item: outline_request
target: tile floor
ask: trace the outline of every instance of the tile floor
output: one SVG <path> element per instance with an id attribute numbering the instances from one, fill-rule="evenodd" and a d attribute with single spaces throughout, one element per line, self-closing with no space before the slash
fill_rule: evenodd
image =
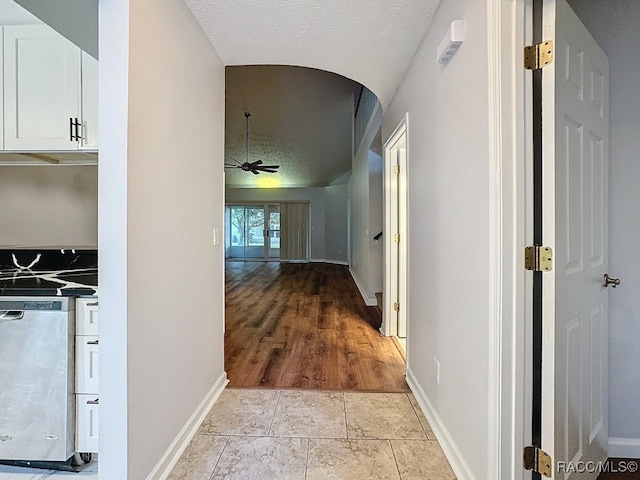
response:
<path id="1" fill-rule="evenodd" d="M 393 479 L 412 480 L 456 480 L 454 475 L 422 412 L 411 394 L 367 393 L 287 390 L 227 389 L 213 408 L 170 475 L 168 480 L 212 480 L 216 479 L 269 480 Z"/>
<path id="2" fill-rule="evenodd" d="M 456 480 L 453 473 L 413 395 L 401 393 L 369 393 L 289 390 L 227 389 L 214 406 L 171 474 L 168 480 L 215 480 L 219 479 L 264 480 L 362 480 L 366 479 L 425 480 Z M 86 470 L 78 474 L 0 466 L 0 480 L 97 480 L 97 463 L 93 462 Z"/>

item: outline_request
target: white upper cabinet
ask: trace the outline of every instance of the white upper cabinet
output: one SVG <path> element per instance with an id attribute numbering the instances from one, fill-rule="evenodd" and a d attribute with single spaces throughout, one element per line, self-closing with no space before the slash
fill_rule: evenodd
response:
<path id="1" fill-rule="evenodd" d="M 98 150 L 98 60 L 83 51 L 81 58 L 81 94 L 82 136 L 80 148 L 88 150 Z"/>
<path id="2" fill-rule="evenodd" d="M 4 150 L 15 151 L 66 151 L 82 149 L 97 149 L 97 61 L 88 56 L 84 56 L 79 48 L 46 25 L 4 26 L 3 58 L 4 70 Z M 86 79 L 88 92 L 83 91 L 83 83 Z"/>

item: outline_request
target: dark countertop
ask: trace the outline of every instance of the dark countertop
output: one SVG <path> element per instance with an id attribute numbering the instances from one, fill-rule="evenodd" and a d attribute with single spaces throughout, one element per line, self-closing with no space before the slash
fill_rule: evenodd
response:
<path id="1" fill-rule="evenodd" d="M 98 286 L 97 250 L 86 250 L 64 249 L 54 250 L 40 249 L 19 250 L 0 250 L 0 296 L 86 296 L 97 295 Z"/>

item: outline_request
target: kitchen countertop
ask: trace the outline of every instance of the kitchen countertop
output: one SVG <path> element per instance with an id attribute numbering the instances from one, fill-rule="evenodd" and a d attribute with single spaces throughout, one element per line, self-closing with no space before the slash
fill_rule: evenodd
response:
<path id="1" fill-rule="evenodd" d="M 97 295 L 98 288 L 97 250 L 58 249 L 54 250 L 42 249 L 34 249 L 16 250 L 0 250 L 0 296 L 88 296 Z"/>

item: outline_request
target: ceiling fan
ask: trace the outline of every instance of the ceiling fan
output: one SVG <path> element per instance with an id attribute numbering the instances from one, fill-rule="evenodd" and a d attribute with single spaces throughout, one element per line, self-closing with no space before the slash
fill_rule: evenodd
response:
<path id="1" fill-rule="evenodd" d="M 249 133 L 249 119 L 251 115 L 249 112 L 245 112 L 244 115 L 246 119 L 245 151 L 245 162 L 242 163 L 232 157 L 230 157 L 236 164 L 227 163 L 223 164 L 225 168 L 233 168 L 240 169 L 244 171 L 250 172 L 256 175 L 261 172 L 272 173 L 277 173 L 277 169 L 281 166 L 277 165 L 263 165 L 262 160 L 257 160 L 253 162 L 249 162 L 248 157 Z"/>

